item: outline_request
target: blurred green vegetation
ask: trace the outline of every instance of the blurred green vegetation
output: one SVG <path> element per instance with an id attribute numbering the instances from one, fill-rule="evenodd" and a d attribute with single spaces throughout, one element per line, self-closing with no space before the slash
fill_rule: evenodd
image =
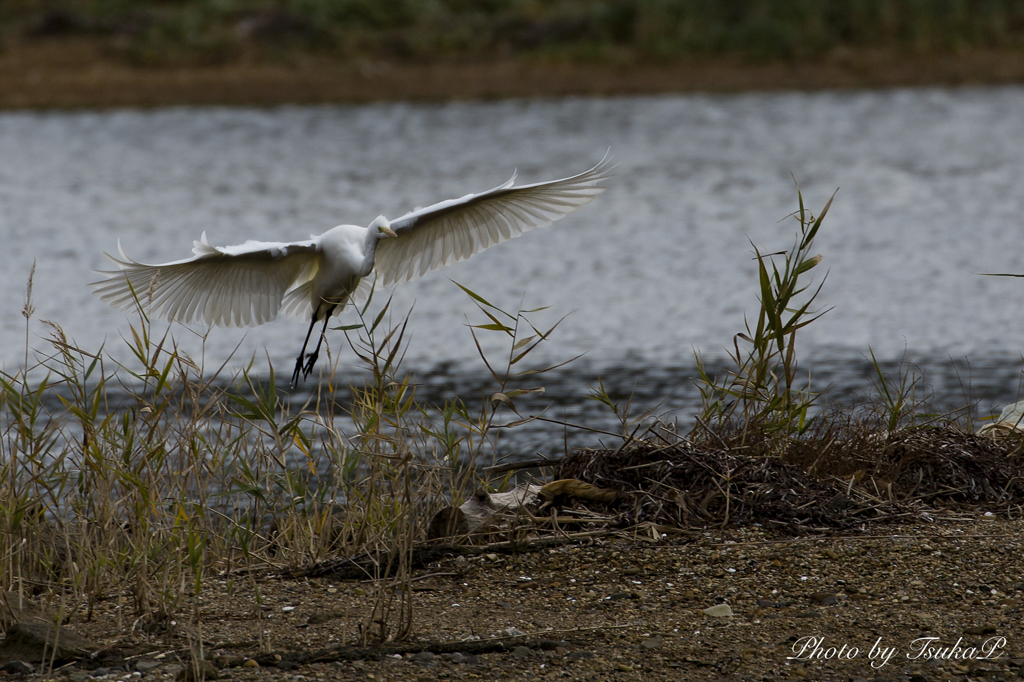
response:
<path id="1" fill-rule="evenodd" d="M 525 56 L 559 60 L 630 63 L 727 56 L 754 60 L 811 59 L 840 49 L 879 49 L 915 53 L 947 53 L 973 49 L 1020 49 L 1024 44 L 1024 0 L 3 0 L 0 4 L 0 36 L 8 40 L 84 35 L 103 37 L 122 55 L 142 62 L 190 60 L 221 61 L 254 54 L 268 56 L 315 52 L 342 59 L 372 58 L 399 61 L 473 61 Z"/>

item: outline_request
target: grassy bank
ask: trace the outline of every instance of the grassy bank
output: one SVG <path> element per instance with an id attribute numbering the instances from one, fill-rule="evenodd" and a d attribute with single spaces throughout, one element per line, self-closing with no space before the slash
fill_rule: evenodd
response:
<path id="1" fill-rule="evenodd" d="M 362 624 L 364 642 L 408 637 L 412 546 L 425 540 L 429 522 L 442 507 L 461 504 L 478 490 L 504 486 L 507 475 L 488 476 L 481 467 L 493 463 L 505 422 L 510 421 L 520 396 L 543 391 L 537 383 L 547 369 L 530 365 L 529 354 L 553 330 L 534 328 L 527 312 L 507 313 L 467 289 L 467 301 L 479 309 L 474 334 L 496 334 L 506 340 L 504 355 L 480 357 L 493 381 L 486 395 L 431 405 L 418 401 L 415 386 L 401 368 L 407 319 L 393 323 L 388 302 L 371 301 L 361 310 L 362 324 L 338 336 L 341 354 L 354 354 L 369 380 L 361 386 L 336 386 L 329 371 L 318 376 L 319 388 L 308 400 L 292 400 L 255 361 L 232 376 L 177 351 L 170 335 L 154 336 L 151 323 L 141 311 L 127 340 L 131 360 L 117 364 L 104 352 L 81 349 L 70 344 L 59 327 L 48 322 L 49 346 L 25 351 L 25 370 L 0 374 L 0 600 L 42 597 L 57 608 L 57 620 L 90 618 L 94 604 L 116 593 L 143 620 L 190 613 L 200 622 L 199 603 L 211 574 L 308 565 L 335 556 L 385 556 L 360 570 L 361 577 L 391 582 Z M 27 339 L 34 327 L 30 280 L 24 314 Z"/>
<path id="2" fill-rule="evenodd" d="M 289 60 L 309 51 L 343 60 L 362 59 L 423 63 L 428 62 L 491 60 L 520 54 L 539 59 L 615 64 L 712 57 L 740 57 L 752 60 L 808 59 L 843 50 L 886 50 L 915 54 L 944 54 L 973 49 L 1024 49 L 1024 5 L 1010 0 L 828 0 L 824 1 L 748 0 L 725 2 L 689 2 L 666 0 L 558 0 L 553 2 L 474 0 L 398 0 L 386 3 L 352 0 L 8 0 L 0 11 L 5 41 L 91 35 L 108 39 L 107 47 L 127 61 L 144 65 L 219 64 L 245 57 Z"/>
<path id="3" fill-rule="evenodd" d="M 476 0 L 374 2 L 355 0 L 11 0 L 0 4 L 0 108 L 150 106 L 182 104 L 273 104 L 277 103 L 628 94 L 699 91 L 1013 83 L 1024 82 L 1024 4 L 1007 0 L 874 0 L 690 2 L 666 0 L 603 0 L 543 2 Z"/>

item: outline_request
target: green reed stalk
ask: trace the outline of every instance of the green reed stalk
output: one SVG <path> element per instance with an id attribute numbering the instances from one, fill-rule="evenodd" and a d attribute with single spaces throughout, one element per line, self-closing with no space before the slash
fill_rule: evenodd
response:
<path id="1" fill-rule="evenodd" d="M 708 375 L 700 358 L 697 359 L 702 399 L 701 421 L 722 423 L 735 419 L 741 420 L 744 441 L 748 434 L 758 432 L 786 437 L 804 432 L 817 397 L 810 389 L 810 380 L 802 384 L 797 373 L 796 336 L 798 331 L 818 319 L 825 312 L 813 312 L 811 307 L 819 293 L 824 280 L 811 290 L 800 279 L 820 263 L 821 255 L 812 255 L 814 240 L 832 203 L 832 197 L 816 217 L 805 208 L 802 195 L 798 189 L 799 210 L 793 215 L 800 225 L 793 248 L 780 254 L 763 254 L 754 246 L 758 269 L 759 297 L 760 307 L 755 325 L 745 323 L 746 330 L 734 336 L 734 350 L 730 355 L 735 367 L 721 383 Z M 773 256 L 782 256 L 781 267 Z"/>

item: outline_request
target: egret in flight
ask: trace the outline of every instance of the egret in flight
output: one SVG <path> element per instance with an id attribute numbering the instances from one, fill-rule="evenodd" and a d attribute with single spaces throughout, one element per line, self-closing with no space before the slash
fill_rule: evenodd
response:
<path id="1" fill-rule="evenodd" d="M 596 166 L 580 174 L 558 180 L 514 186 L 516 176 L 496 188 L 414 210 L 392 221 L 380 215 L 367 226 L 339 225 L 318 236 L 295 242 L 263 242 L 250 240 L 240 245 L 220 247 L 211 245 L 204 233 L 194 245 L 192 258 L 155 265 L 140 263 L 127 256 L 118 241 L 119 258 L 106 254 L 118 265 L 116 270 L 98 272 L 107 278 L 91 284 L 101 299 L 124 311 L 140 304 L 150 315 L 172 321 L 234 327 L 260 325 L 275 319 L 280 312 L 309 319 L 309 326 L 292 375 L 292 387 L 313 371 L 331 316 L 341 311 L 363 279 L 375 273 L 379 284 L 389 286 L 418 278 L 428 272 L 465 259 L 486 248 L 554 222 L 587 203 L 605 189 L 599 183 L 609 177 L 610 160 L 607 154 Z M 322 319 L 323 325 L 315 350 L 306 358 L 306 349 L 315 326 Z"/>

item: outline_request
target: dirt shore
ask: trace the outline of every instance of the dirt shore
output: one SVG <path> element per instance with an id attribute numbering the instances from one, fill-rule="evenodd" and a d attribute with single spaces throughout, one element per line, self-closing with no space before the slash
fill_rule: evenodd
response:
<path id="1" fill-rule="evenodd" d="M 527 551 L 445 556 L 414 575 L 412 637 L 376 651 L 360 648 L 359 635 L 374 604 L 374 584 L 359 580 L 289 579 L 270 566 L 251 573 L 229 572 L 205 582 L 196 624 L 185 605 L 172 622 L 135 617 L 129 602 L 113 593 L 97 604 L 89 622 L 80 611 L 65 628 L 106 649 L 103 659 L 79 661 L 39 677 L 80 681 L 99 676 L 175 679 L 199 644 L 222 678 L 256 680 L 568 679 L 573 680 L 1006 680 L 1024 673 L 1024 581 L 1023 522 L 965 513 L 840 535 L 785 538 L 768 536 L 760 528 L 698 532 L 686 539 L 610 535 Z"/>
<path id="2" fill-rule="evenodd" d="M 0 109 L 147 107 L 175 105 L 246 105 L 269 106 L 287 103 L 334 103 L 403 100 L 489 99 L 510 97 L 593 96 L 760 90 L 985 85 L 1024 82 L 1024 52 L 972 52 L 967 54 L 911 57 L 884 53 L 842 53 L 814 62 L 754 64 L 736 60 L 705 62 L 621 66 L 511 62 L 434 65 L 375 63 L 339 63 L 312 56 L 292 59 L 289 66 L 243 59 L 216 67 L 170 68 L 135 67 L 112 55 L 101 42 L 85 39 L 52 39 L 10 44 L 0 54 Z"/>

